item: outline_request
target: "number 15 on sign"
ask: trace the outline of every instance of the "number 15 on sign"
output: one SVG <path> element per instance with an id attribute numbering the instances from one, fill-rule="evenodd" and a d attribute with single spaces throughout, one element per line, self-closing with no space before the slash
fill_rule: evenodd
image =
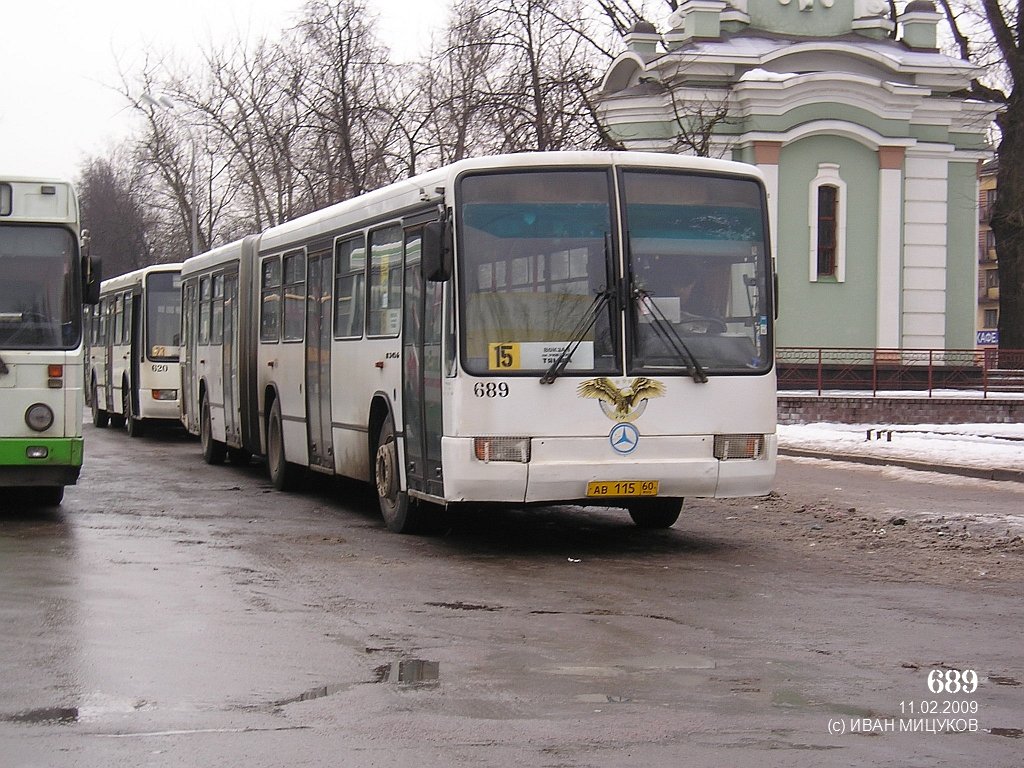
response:
<path id="1" fill-rule="evenodd" d="M 516 343 L 492 343 L 488 345 L 489 370 L 516 370 L 520 368 L 520 346 Z"/>

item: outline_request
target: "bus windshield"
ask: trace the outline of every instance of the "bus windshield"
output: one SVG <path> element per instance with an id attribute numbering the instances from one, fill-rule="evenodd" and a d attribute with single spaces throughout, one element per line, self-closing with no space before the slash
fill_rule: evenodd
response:
<path id="1" fill-rule="evenodd" d="M 766 372 L 771 366 L 768 314 L 768 267 L 761 185 L 752 180 L 665 171 L 629 170 L 622 175 L 633 301 L 630 314 L 632 331 L 629 338 L 630 367 L 634 372 L 655 369 L 690 369 L 693 365 L 707 373 Z"/>
<path id="2" fill-rule="evenodd" d="M 157 272 L 147 276 L 147 357 L 152 360 L 169 361 L 178 360 L 179 352 L 181 317 L 181 294 L 180 287 L 181 279 L 179 273 Z"/>
<path id="3" fill-rule="evenodd" d="M 0 226 L 0 349 L 73 349 L 81 341 L 81 325 L 79 271 L 75 238 L 70 231 L 60 227 L 18 226 Z"/>
<path id="4" fill-rule="evenodd" d="M 570 372 L 614 371 L 620 367 L 613 340 L 613 302 L 599 300 L 614 283 L 610 277 L 611 213 L 609 174 L 603 170 L 545 170 L 468 175 L 462 179 L 459 216 L 463 303 L 463 354 L 465 366 L 470 373 L 543 372 L 553 363 L 575 335 L 582 337 L 566 368 Z"/>

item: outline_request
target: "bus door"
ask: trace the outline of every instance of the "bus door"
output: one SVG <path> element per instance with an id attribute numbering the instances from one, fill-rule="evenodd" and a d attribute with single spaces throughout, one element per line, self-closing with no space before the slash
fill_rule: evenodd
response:
<path id="1" fill-rule="evenodd" d="M 223 344 L 222 348 L 224 420 L 226 441 L 229 445 L 241 446 L 239 415 L 238 334 L 237 310 L 238 304 L 238 272 L 227 272 L 224 277 Z"/>
<path id="2" fill-rule="evenodd" d="M 128 374 L 130 386 L 129 396 L 133 399 L 132 411 L 136 414 L 140 413 L 142 393 L 141 366 L 146 357 L 145 320 L 146 316 L 143 306 L 143 298 L 141 293 L 134 293 L 126 297 L 126 301 L 130 301 L 131 310 L 125 319 L 130 325 L 130 357 Z"/>
<path id="3" fill-rule="evenodd" d="M 305 351 L 306 369 L 306 403 L 309 465 L 334 471 L 331 396 L 330 357 L 332 334 L 332 294 L 333 272 L 332 253 L 329 249 L 311 253 L 308 258 L 307 273 L 307 295 L 306 310 L 307 314 Z"/>
<path id="4" fill-rule="evenodd" d="M 122 296 L 119 294 L 110 298 L 108 306 L 109 313 L 108 320 L 108 329 L 104 379 L 106 384 L 105 393 L 105 408 L 109 414 L 115 414 L 114 404 L 115 400 L 115 386 L 114 379 L 118 370 L 115 358 L 115 347 L 121 344 L 123 316 Z"/>
<path id="5" fill-rule="evenodd" d="M 424 282 L 420 264 L 421 230 L 407 230 L 405 241 L 406 254 L 403 340 L 403 365 L 404 371 L 403 396 L 407 482 L 409 488 L 437 496 L 443 496 L 443 479 L 441 471 L 442 403 L 441 395 L 443 379 L 441 345 L 443 322 L 442 303 L 443 283 Z"/>
<path id="6" fill-rule="evenodd" d="M 197 353 L 196 344 L 196 324 L 195 317 L 197 310 L 196 279 L 183 280 L 182 327 L 181 367 L 180 371 L 181 383 L 180 400 L 184 425 L 190 432 L 197 433 L 199 428 L 198 421 L 198 387 L 195 378 L 194 361 Z"/>

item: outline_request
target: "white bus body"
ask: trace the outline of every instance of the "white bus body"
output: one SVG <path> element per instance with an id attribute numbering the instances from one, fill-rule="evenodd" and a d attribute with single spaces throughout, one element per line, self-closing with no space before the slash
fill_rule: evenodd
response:
<path id="1" fill-rule="evenodd" d="M 101 428 L 110 423 L 118 427 L 127 425 L 128 435 L 140 437 L 149 423 L 155 421 L 179 422 L 181 378 L 179 360 L 181 316 L 180 263 L 148 266 L 102 282 L 100 304 L 87 317 L 89 397 L 94 425 Z"/>
<path id="2" fill-rule="evenodd" d="M 571 502 L 625 506 L 640 526 L 672 525 L 686 496 L 726 497 L 765 494 L 772 488 L 776 458 L 772 275 L 762 177 L 755 168 L 732 162 L 643 153 L 533 153 L 467 160 L 327 208 L 184 262 L 184 423 L 203 438 L 206 460 L 220 461 L 229 447 L 240 458 L 264 453 L 275 486 L 287 487 L 301 467 L 376 483 L 387 525 L 398 532 L 413 528 L 437 505 L 466 502 L 517 504 Z M 666 288 L 682 272 L 697 274 L 705 285 L 686 301 Z M 452 251 L 450 275 L 435 263 L 444 247 Z"/>
<path id="3" fill-rule="evenodd" d="M 93 300 L 98 286 L 98 273 L 81 246 L 78 202 L 70 183 L 48 179 L 0 177 L 0 404 L 0 488 L 29 487 L 28 502 L 48 505 L 61 503 L 65 486 L 77 482 L 82 462 L 83 373 L 82 300 Z"/>

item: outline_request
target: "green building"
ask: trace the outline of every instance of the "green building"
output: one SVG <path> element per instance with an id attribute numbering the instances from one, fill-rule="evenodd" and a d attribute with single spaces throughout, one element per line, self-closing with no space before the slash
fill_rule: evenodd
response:
<path id="1" fill-rule="evenodd" d="M 767 177 L 773 244 L 781 288 L 777 345 L 919 349 L 972 348 L 975 344 L 979 164 L 990 157 L 986 137 L 993 115 L 993 106 L 964 98 L 962 92 L 978 73 L 972 64 L 940 53 L 936 45 L 940 16 L 931 0 L 908 1 L 897 19 L 890 19 L 888 0 L 684 0 L 668 20 L 669 31 L 660 35 L 652 24 L 640 23 L 626 37 L 627 50 L 612 63 L 598 92 L 604 124 L 628 149 L 703 153 L 757 164 Z"/>

